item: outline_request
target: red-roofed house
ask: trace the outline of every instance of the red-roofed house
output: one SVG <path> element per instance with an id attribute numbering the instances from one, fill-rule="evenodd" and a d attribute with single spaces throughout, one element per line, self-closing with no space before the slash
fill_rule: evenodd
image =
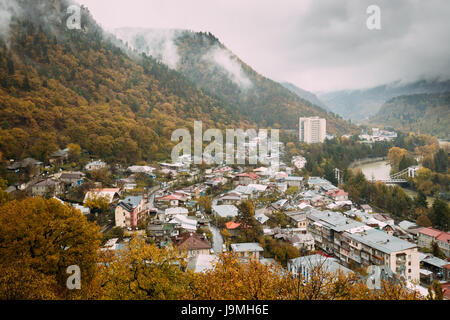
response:
<path id="1" fill-rule="evenodd" d="M 164 196 L 155 198 L 156 203 L 165 204 L 169 205 L 173 207 L 177 207 L 178 206 L 180 202 L 184 202 L 188 199 L 186 197 L 178 194 L 171 194 Z"/>
<path id="2" fill-rule="evenodd" d="M 235 222 L 231 221 L 229 223 L 228 221 L 225 225 L 228 230 L 234 230 L 238 228 L 239 228 L 240 224 L 240 223 Z"/>
<path id="3" fill-rule="evenodd" d="M 238 235 L 241 224 L 236 222 L 230 221 L 225 224 L 226 229 L 229 231 L 232 236 L 236 236 Z"/>
<path id="4" fill-rule="evenodd" d="M 422 228 L 418 233 L 418 246 L 421 248 L 432 248 L 432 243 L 435 242 L 437 243 L 439 247 L 447 257 L 450 257 L 450 233 L 442 231 L 432 228 Z"/>
<path id="5" fill-rule="evenodd" d="M 217 174 L 221 174 L 225 173 L 232 172 L 233 169 L 231 167 L 227 166 L 226 166 L 215 170 L 214 173 Z"/>
<path id="6" fill-rule="evenodd" d="M 236 176 L 238 179 L 238 183 L 244 185 L 246 185 L 257 182 L 260 178 L 260 176 L 252 172 L 248 173 L 244 173 L 238 174 Z"/>
<path id="7" fill-rule="evenodd" d="M 333 200 L 338 201 L 344 201 L 348 200 L 348 193 L 343 190 L 339 189 L 335 189 L 335 190 L 328 191 L 326 194 L 332 198 Z"/>

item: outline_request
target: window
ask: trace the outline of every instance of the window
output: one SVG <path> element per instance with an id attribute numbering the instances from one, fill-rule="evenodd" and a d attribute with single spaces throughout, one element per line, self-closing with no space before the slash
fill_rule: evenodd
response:
<path id="1" fill-rule="evenodd" d="M 408 273 L 411 273 L 411 269 L 408 269 Z"/>

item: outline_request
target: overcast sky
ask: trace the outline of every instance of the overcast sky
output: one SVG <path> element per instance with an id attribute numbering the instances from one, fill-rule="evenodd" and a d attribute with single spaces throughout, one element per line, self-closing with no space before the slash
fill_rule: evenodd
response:
<path id="1" fill-rule="evenodd" d="M 107 30 L 122 27 L 175 28 L 210 32 L 217 36 L 227 47 L 258 72 L 277 81 L 289 81 L 302 88 L 315 92 L 369 87 L 398 80 L 406 82 L 424 78 L 450 78 L 450 0 L 263 0 L 76 0 L 88 7 L 96 20 Z M 367 30 L 367 7 L 374 4 L 381 8 L 381 30 Z"/>

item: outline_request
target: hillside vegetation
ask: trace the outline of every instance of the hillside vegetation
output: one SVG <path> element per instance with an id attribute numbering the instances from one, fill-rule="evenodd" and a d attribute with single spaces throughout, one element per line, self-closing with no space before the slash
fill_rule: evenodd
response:
<path id="1" fill-rule="evenodd" d="M 409 132 L 410 131 L 433 135 L 442 138 L 450 138 L 450 92 L 445 93 L 408 95 L 397 97 L 385 103 L 377 114 L 369 119 L 370 123 L 379 125 L 388 126 L 401 130 Z"/>
<path id="2" fill-rule="evenodd" d="M 194 120 L 202 120 L 205 126 L 221 128 L 228 126 L 248 127 L 251 122 L 242 114 L 203 92 L 182 75 L 150 57 L 143 55 L 131 57 L 103 32 L 92 19 L 87 10 L 83 11 L 83 30 L 68 30 L 63 22 L 65 9 L 69 2 L 63 1 L 47 2 L 20 2 L 22 14 L 12 19 L 8 40 L 1 43 L 0 50 L 0 150 L 6 159 L 30 156 L 43 160 L 47 160 L 48 154 L 70 143 L 76 143 L 93 155 L 124 162 L 163 159 L 169 155 L 171 148 L 170 135 L 175 128 L 193 126 Z M 52 15 L 59 18 L 48 21 Z"/>
<path id="3" fill-rule="evenodd" d="M 358 121 L 365 120 L 374 115 L 379 111 L 384 103 L 396 97 L 407 95 L 431 93 L 450 92 L 450 80 L 443 81 L 437 80 L 421 80 L 410 83 L 404 84 L 397 82 L 381 85 L 373 88 L 354 90 L 345 90 L 320 94 L 319 97 L 329 108 L 329 109 L 347 119 Z"/>
<path id="4" fill-rule="evenodd" d="M 160 58 L 198 85 L 201 89 L 248 117 L 262 127 L 268 127 L 288 129 L 297 129 L 299 116 L 319 116 L 327 119 L 327 132 L 340 134 L 356 132 L 356 127 L 295 94 L 278 83 L 259 74 L 235 55 L 211 33 L 195 32 L 183 30 L 148 30 L 126 28 L 115 31 L 118 37 L 125 41 L 138 52 L 144 52 Z"/>

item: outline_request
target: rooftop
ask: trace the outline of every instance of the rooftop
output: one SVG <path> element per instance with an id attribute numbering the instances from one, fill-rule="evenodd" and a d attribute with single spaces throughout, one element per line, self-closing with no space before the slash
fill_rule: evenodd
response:
<path id="1" fill-rule="evenodd" d="M 128 207 L 135 208 L 140 204 L 143 198 L 142 196 L 129 196 L 119 202 L 119 204 L 124 204 Z"/>
<path id="2" fill-rule="evenodd" d="M 428 256 L 423 259 L 420 261 L 431 265 L 432 265 L 439 268 L 444 268 L 447 264 L 448 266 L 448 262 L 439 258 L 432 256 Z"/>
<path id="3" fill-rule="evenodd" d="M 390 254 L 391 253 L 405 250 L 410 249 L 417 247 L 417 245 L 401 239 L 390 235 L 382 231 L 375 229 L 369 229 L 362 232 L 350 234 L 350 237 L 357 241 L 376 249 L 382 252 Z"/>
<path id="4" fill-rule="evenodd" d="M 304 179 L 303 177 L 293 176 L 289 176 L 284 179 L 287 181 L 303 181 Z"/>
<path id="5" fill-rule="evenodd" d="M 447 234 L 447 236 L 442 238 L 443 239 L 447 238 L 447 242 L 449 238 L 450 240 L 450 234 L 433 228 L 428 227 L 430 228 L 424 228 L 418 232 L 420 233 L 435 238 L 442 237 L 442 234 Z"/>
<path id="6" fill-rule="evenodd" d="M 345 274 L 349 273 L 353 273 L 353 271 L 339 264 L 335 258 L 329 258 L 318 254 L 314 254 L 316 255 L 305 256 L 289 260 L 290 265 L 294 265 L 294 266 L 298 267 L 302 265 L 308 268 L 312 269 L 316 267 L 321 267 L 323 271 L 333 273 L 337 273 L 339 270 Z"/>
<path id="7" fill-rule="evenodd" d="M 216 255 L 210 255 L 200 254 L 195 256 L 190 259 L 187 265 L 187 269 L 196 272 L 203 272 L 214 269 L 214 266 L 218 259 Z"/>
<path id="8" fill-rule="evenodd" d="M 257 243 L 234 243 L 236 244 L 231 244 L 231 247 L 232 251 L 237 252 L 262 252 L 265 250 Z"/>
<path id="9" fill-rule="evenodd" d="M 197 233 L 191 232 L 187 232 L 173 238 L 173 242 L 175 246 L 182 249 L 191 250 L 196 250 L 211 249 L 211 245 L 204 236 Z"/>
<path id="10" fill-rule="evenodd" d="M 229 217 L 234 217 L 238 215 L 238 210 L 236 206 L 232 205 L 214 205 L 216 206 L 212 206 L 212 210 L 218 215 L 224 218 Z"/>
<path id="11" fill-rule="evenodd" d="M 257 214 L 255 214 L 255 218 L 259 223 L 263 224 L 269 220 L 269 219 L 265 214 L 261 213 Z"/>
<path id="12" fill-rule="evenodd" d="M 165 209 L 165 214 L 168 215 L 188 214 L 189 210 L 183 207 L 172 207 L 174 208 L 169 208 Z"/>
<path id="13" fill-rule="evenodd" d="M 346 217 L 342 214 L 338 212 L 328 211 L 311 210 L 308 214 L 312 220 L 319 221 L 327 227 L 336 231 L 339 232 L 356 228 L 365 226 L 365 224 Z"/>
<path id="14" fill-rule="evenodd" d="M 327 180 L 319 177 L 309 177 L 308 182 L 308 184 L 318 185 L 323 184 L 330 184 L 332 183 Z"/>
<path id="15" fill-rule="evenodd" d="M 240 223 L 236 223 L 236 222 L 231 221 L 226 223 L 225 224 L 226 228 L 230 230 L 233 230 L 239 227 L 240 225 Z"/>
<path id="16" fill-rule="evenodd" d="M 260 178 L 258 175 L 252 172 L 248 173 L 245 173 L 237 174 L 236 177 L 247 177 L 253 180 L 256 180 Z"/>

